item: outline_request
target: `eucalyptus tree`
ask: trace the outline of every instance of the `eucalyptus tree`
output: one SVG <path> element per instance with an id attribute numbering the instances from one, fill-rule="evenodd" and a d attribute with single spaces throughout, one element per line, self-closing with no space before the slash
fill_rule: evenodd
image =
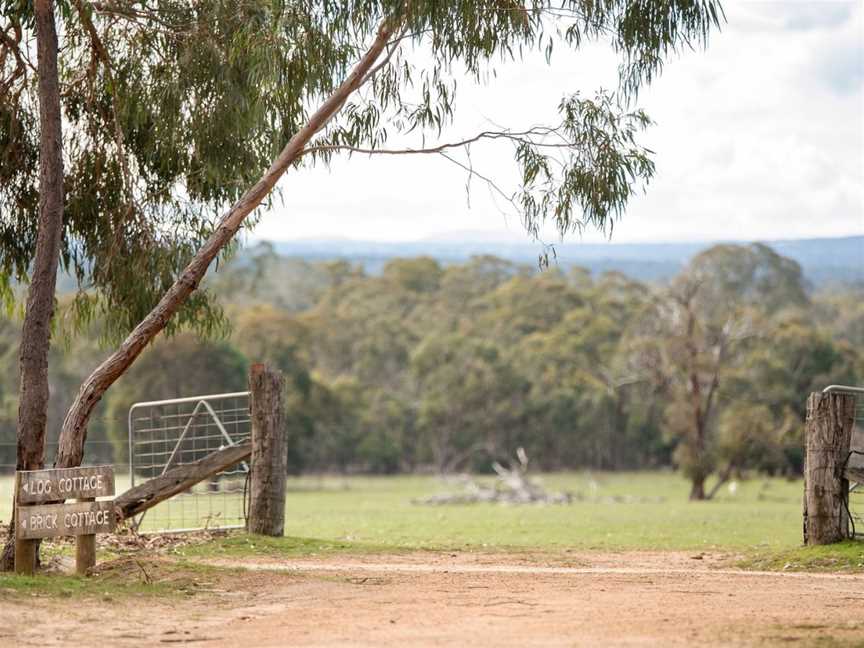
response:
<path id="1" fill-rule="evenodd" d="M 667 398 L 665 417 L 666 431 L 676 444 L 675 460 L 691 482 L 690 498 L 695 500 L 709 499 L 717 489 L 706 490 L 707 480 L 717 471 L 719 460 L 724 453 L 728 470 L 721 470 L 720 481 L 728 479 L 732 469 L 740 468 L 740 457 L 729 450 L 732 445 L 749 443 L 749 436 L 735 433 L 728 414 L 719 426 L 725 409 L 735 403 L 742 418 L 737 421 L 742 431 L 748 424 L 755 434 L 765 427 L 763 403 L 748 403 L 728 388 L 741 380 L 742 365 L 762 348 L 771 356 L 781 357 L 781 353 L 770 344 L 771 337 L 779 333 L 778 322 L 792 310 L 809 307 L 800 266 L 763 245 L 716 245 L 695 257 L 643 318 L 641 334 L 643 339 L 639 347 L 645 367 L 659 367 Z M 742 391 L 766 389 L 757 383 Z M 780 412 L 770 412 L 778 421 L 786 417 Z M 744 414 L 755 417 L 750 422 L 743 419 Z"/>
<path id="2" fill-rule="evenodd" d="M 151 308 L 212 229 L 212 215 L 219 206 L 238 197 L 271 155 L 262 145 L 272 137 L 272 126 L 260 116 L 265 105 L 275 114 L 287 94 L 273 83 L 260 85 L 251 73 L 256 61 L 228 60 L 232 39 L 241 37 L 242 16 L 234 16 L 229 6 L 210 5 L 208 18 L 183 46 L 153 23 L 149 31 L 127 24 L 144 18 L 113 19 L 101 5 L 79 1 L 68 2 L 1 0 L 0 5 L 0 295 L 9 307 L 16 297 L 15 284 L 30 280 L 20 351 L 21 374 L 18 423 L 18 468 L 42 466 L 48 396 L 47 363 L 58 264 L 78 280 L 79 292 L 63 317 L 83 326 L 98 316 L 109 340 L 126 334 Z M 202 292 L 191 296 L 166 325 L 171 330 L 187 324 L 206 332 L 220 323 L 219 311 Z M 204 46 L 208 28 L 212 32 L 210 48 Z M 124 3 L 125 10 L 136 13 L 135 3 Z M 221 29 L 228 35 L 220 40 L 215 34 Z M 248 104 L 236 100 L 246 95 Z"/>
<path id="3" fill-rule="evenodd" d="M 429 0 L 166 0 L 162 2 L 63 0 L 2 0 L 0 66 L 0 145 L 2 152 L 2 263 L 7 277 L 23 278 L 31 267 L 38 270 L 55 256 L 80 279 L 82 290 L 75 312 L 84 319 L 101 310 L 127 337 L 85 380 L 63 423 L 56 465 L 80 464 L 88 420 L 98 401 L 160 331 L 185 323 L 212 322 L 215 313 L 198 287 L 211 265 L 271 197 L 278 181 L 289 169 L 328 163 L 335 155 L 438 155 L 456 164 L 500 194 L 520 215 L 528 231 L 538 236 L 542 223 L 551 221 L 561 234 L 588 227 L 608 228 L 655 171 L 650 152 L 638 144 L 638 135 L 651 121 L 634 103 L 640 88 L 654 79 L 672 54 L 702 44 L 723 19 L 718 0 L 563 0 L 460 0 L 452 3 Z M 571 93 L 560 100 L 558 123 L 484 131 L 456 142 L 443 136 L 456 111 L 456 78 L 464 75 L 480 84 L 499 66 L 517 64 L 531 49 L 543 50 L 551 64 L 559 48 L 577 49 L 599 39 L 620 56 L 619 88 L 590 98 Z M 36 238 L 54 230 L 45 209 L 36 229 L 37 197 L 47 201 L 49 184 L 34 177 L 38 149 L 58 132 L 35 124 L 51 112 L 37 109 L 43 84 L 55 82 L 63 117 L 62 157 L 65 169 L 62 236 L 59 246 L 38 246 Z M 471 147 L 498 141 L 512 144 L 519 186 L 505 188 L 459 156 Z M 32 64 L 34 44 L 37 50 L 58 54 L 56 70 Z M 389 146 L 395 135 L 418 138 L 415 146 Z M 46 33 L 58 21 L 59 50 Z M 51 292 L 37 285 L 31 282 L 30 294 Z M 38 332 L 47 348 L 47 328 Z"/>

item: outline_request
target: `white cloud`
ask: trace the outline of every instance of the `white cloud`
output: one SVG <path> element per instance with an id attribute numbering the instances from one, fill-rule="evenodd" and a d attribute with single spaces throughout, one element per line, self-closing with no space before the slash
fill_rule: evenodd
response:
<path id="1" fill-rule="evenodd" d="M 728 0 L 724 5 L 729 22 L 703 52 L 687 52 L 672 62 L 639 101 L 657 122 L 644 140 L 656 153 L 658 173 L 646 196 L 639 196 L 615 229 L 615 241 L 737 239 L 827 236 L 864 233 L 864 103 L 862 96 L 863 10 L 860 2 L 757 2 Z M 282 185 L 286 203 L 264 216 L 253 237 L 279 239 L 344 237 L 383 240 L 411 240 L 453 230 L 520 231 L 519 223 L 505 217 L 482 185 L 474 183 L 469 210 L 466 199 L 464 172 L 438 158 L 339 159 L 330 171 L 320 169 L 291 172 Z M 461 82 L 456 125 L 444 137 L 452 140 L 494 123 L 517 127 L 555 119 L 555 107 L 564 93 L 615 85 L 615 61 L 608 49 L 593 46 L 579 53 L 555 57 L 551 68 L 538 56 L 504 69 L 490 86 L 474 87 L 466 80 Z M 508 148 L 473 149 L 474 166 L 506 184 L 514 179 Z"/>

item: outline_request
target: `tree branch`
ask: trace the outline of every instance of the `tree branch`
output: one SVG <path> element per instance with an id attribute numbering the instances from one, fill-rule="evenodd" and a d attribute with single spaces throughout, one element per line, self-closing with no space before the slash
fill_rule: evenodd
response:
<path id="1" fill-rule="evenodd" d="M 11 52 L 15 60 L 15 68 L 7 80 L 0 79 L 0 95 L 6 94 L 18 78 L 26 77 L 28 63 L 22 55 L 20 48 L 22 33 L 20 26 L 13 23 L 0 29 L 0 61 L 0 70 L 5 64 L 5 60 L 8 52 Z M 14 38 L 7 33 L 11 28 Z M 32 65 L 29 66 L 32 70 Z"/>
<path id="2" fill-rule="evenodd" d="M 732 473 L 735 468 L 735 461 L 731 459 L 723 472 L 718 475 L 718 480 L 705 497 L 706 500 L 712 500 L 723 486 L 723 485 L 727 483 L 732 475 Z"/>
<path id="3" fill-rule="evenodd" d="M 523 143 L 542 148 L 573 148 L 575 143 L 566 142 L 556 143 L 540 142 L 530 139 L 533 136 L 560 135 L 560 128 L 538 126 L 522 131 L 483 131 L 474 136 L 461 140 L 441 144 L 436 146 L 417 148 L 409 147 L 397 149 L 365 148 L 342 144 L 323 144 L 307 147 L 301 154 L 334 151 L 344 151 L 355 153 L 373 155 L 392 155 L 439 154 L 449 149 L 463 148 L 483 140 L 506 140 Z"/>
<path id="4" fill-rule="evenodd" d="M 406 25 L 396 37 L 387 43 L 387 54 L 380 62 L 367 72 L 360 84 L 361 86 L 364 85 L 391 61 L 393 56 L 398 49 L 403 39 L 412 36 L 407 33 L 408 28 Z"/>
<path id="5" fill-rule="evenodd" d="M 466 171 L 470 177 L 476 177 L 486 183 L 490 190 L 498 194 L 517 209 L 513 195 L 509 195 L 502 189 L 490 178 L 476 171 L 471 164 L 467 165 L 444 153 L 441 151 L 440 155 L 452 163 Z"/>
<path id="6" fill-rule="evenodd" d="M 90 4 L 97 13 L 112 16 L 116 18 L 124 18 L 137 23 L 141 20 L 158 24 L 162 27 L 169 33 L 178 34 L 183 33 L 176 24 L 171 24 L 162 19 L 159 15 L 161 13 L 158 9 L 148 8 L 148 11 L 137 10 L 132 7 L 120 7 L 114 4 L 105 2 L 90 2 Z M 184 26 L 190 28 L 193 24 L 189 22 Z"/>

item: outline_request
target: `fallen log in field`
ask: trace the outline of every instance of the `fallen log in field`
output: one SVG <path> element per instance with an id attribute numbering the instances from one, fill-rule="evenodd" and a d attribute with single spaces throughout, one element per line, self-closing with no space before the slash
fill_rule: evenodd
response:
<path id="1" fill-rule="evenodd" d="M 431 497 L 413 500 L 414 504 L 437 505 L 487 503 L 520 504 L 570 504 L 573 498 L 572 493 L 548 493 L 537 480 L 528 477 L 528 456 L 520 446 L 517 450 L 517 461 L 508 468 L 495 461 L 492 466 L 497 475 L 497 481 L 491 486 L 485 486 L 465 477 L 462 493 L 435 495 Z"/>

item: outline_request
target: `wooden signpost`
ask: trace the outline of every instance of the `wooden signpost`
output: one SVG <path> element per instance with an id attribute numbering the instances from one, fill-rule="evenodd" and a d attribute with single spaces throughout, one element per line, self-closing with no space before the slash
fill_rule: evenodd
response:
<path id="1" fill-rule="evenodd" d="M 115 490 L 113 466 L 97 466 L 99 467 L 20 471 L 16 475 L 16 539 L 15 568 L 17 573 L 33 573 L 35 566 L 35 549 L 37 541 L 43 538 L 63 536 L 76 536 L 76 571 L 82 574 L 95 564 L 95 534 L 111 532 L 115 525 L 114 501 L 95 501 L 95 497 L 114 496 Z M 76 503 L 58 503 L 68 499 L 76 499 Z"/>

